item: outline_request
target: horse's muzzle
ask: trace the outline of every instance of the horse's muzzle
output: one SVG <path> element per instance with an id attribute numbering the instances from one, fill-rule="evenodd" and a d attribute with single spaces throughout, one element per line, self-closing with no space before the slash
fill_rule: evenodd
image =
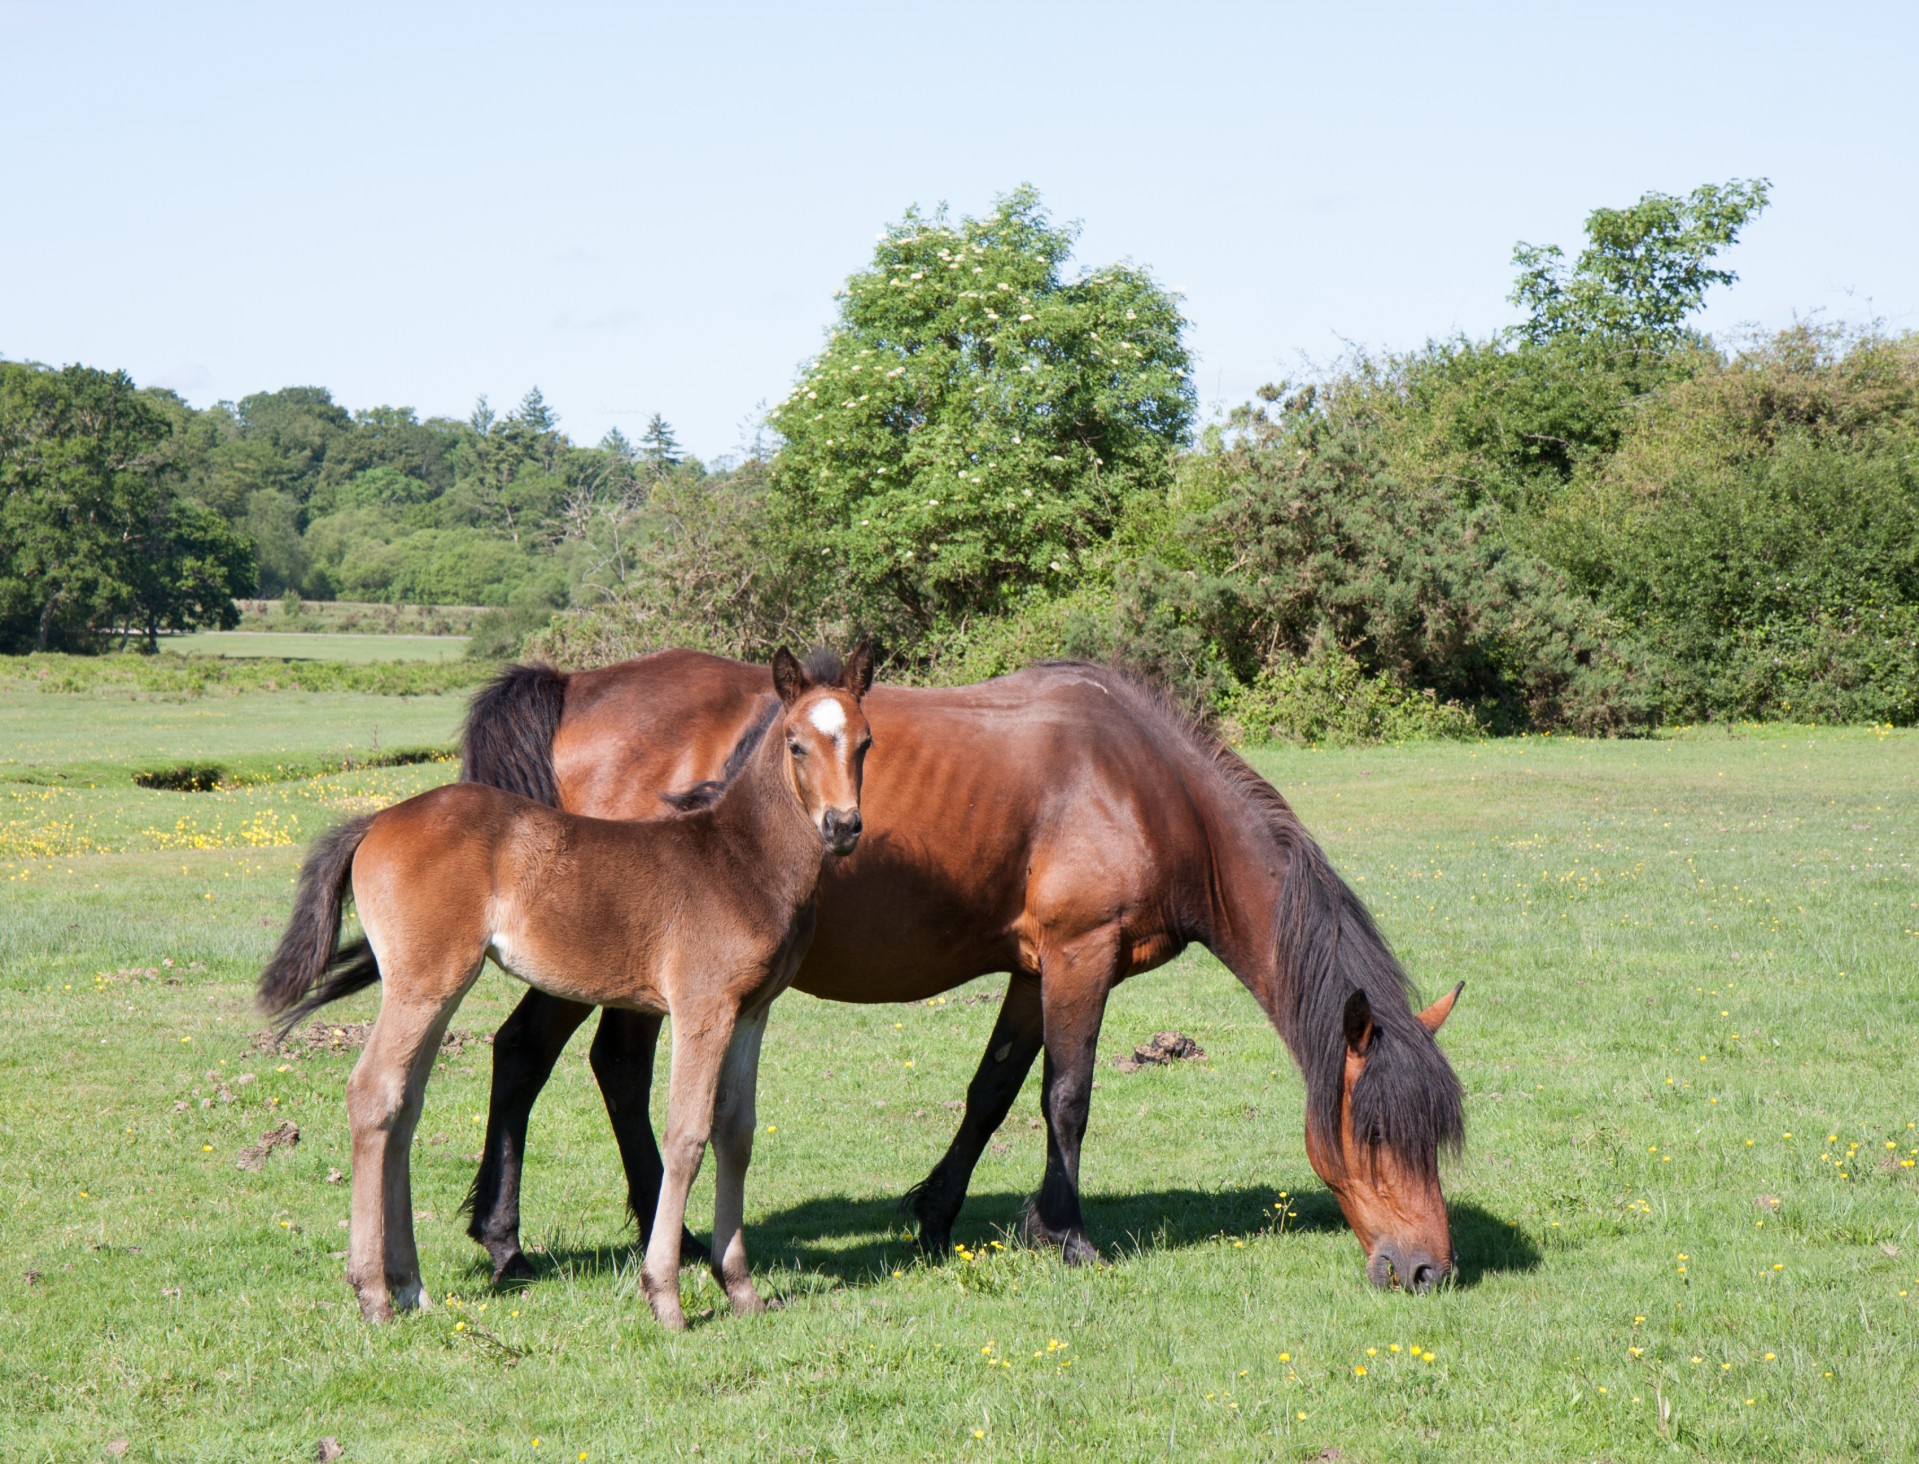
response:
<path id="1" fill-rule="evenodd" d="M 829 808 L 823 813 L 820 826 L 823 840 L 831 853 L 842 857 L 852 853 L 858 842 L 863 829 L 863 823 L 859 810 L 845 811 Z"/>
<path id="2" fill-rule="evenodd" d="M 1402 1288 L 1417 1293 L 1430 1292 L 1451 1276 L 1456 1268 L 1454 1263 L 1412 1251 L 1402 1254 L 1389 1245 L 1382 1245 L 1369 1259 L 1366 1266 L 1367 1279 L 1378 1289 Z"/>

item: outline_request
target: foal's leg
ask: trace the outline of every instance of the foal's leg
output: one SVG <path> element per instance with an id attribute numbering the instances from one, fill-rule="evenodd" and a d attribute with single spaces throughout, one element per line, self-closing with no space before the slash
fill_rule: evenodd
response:
<path id="1" fill-rule="evenodd" d="M 771 1003 L 739 1022 L 724 1060 L 715 1106 L 712 1139 L 716 1163 L 715 1211 L 710 1266 L 737 1314 L 757 1314 L 767 1309 L 751 1281 L 743 1235 L 744 1183 L 751 1156 L 756 1120 L 756 1086 L 760 1049 Z"/>
<path id="2" fill-rule="evenodd" d="M 717 1088 L 738 1015 L 730 1004 L 674 1013 L 672 1061 L 666 1134 L 662 1148 L 663 1174 L 659 1200 L 642 1267 L 642 1287 L 658 1320 L 670 1330 L 684 1330 L 686 1323 L 679 1295 L 679 1270 L 686 1203 L 712 1127 Z"/>
<path id="3" fill-rule="evenodd" d="M 347 1086 L 352 1147 L 352 1186 L 348 1278 L 355 1289 L 364 1319 L 377 1322 L 429 1301 L 420 1284 L 418 1256 L 413 1233 L 410 1182 L 410 1149 L 428 1078 L 448 1021 L 478 969 L 477 964 L 462 977 L 413 983 L 386 972 L 381 1011 Z"/>
<path id="4" fill-rule="evenodd" d="M 604 1010 L 590 1051 L 590 1060 L 618 1143 L 628 1187 L 628 1204 L 637 1224 L 642 1249 L 649 1240 L 663 1173 L 661 1157 L 651 1125 L 650 1094 L 657 1042 L 662 1020 L 660 1016 L 609 1008 Z M 683 1254 L 697 1253 L 701 1245 L 689 1230 L 682 1237 Z"/>
<path id="5" fill-rule="evenodd" d="M 495 1036 L 489 1109 L 481 1164 L 469 1195 L 469 1236 L 485 1247 L 493 1261 L 493 1281 L 530 1278 L 533 1274 L 519 1243 L 519 1196 L 523 1155 L 530 1112 L 568 1039 L 591 1012 L 593 1007 L 529 989 Z"/>
<path id="6" fill-rule="evenodd" d="M 926 1178 L 907 1193 L 904 1203 L 919 1223 L 919 1246 L 937 1255 L 950 1247 L 950 1230 L 964 1201 L 972 1173 L 991 1136 L 1004 1121 L 1040 1049 L 1043 1029 L 1039 982 L 1027 974 L 1012 974 L 999 1015 L 967 1093 L 963 1119 L 947 1150 Z"/>
<path id="7" fill-rule="evenodd" d="M 1118 932 L 1103 928 L 1061 946 L 1042 958 L 1042 998 L 1045 1026 L 1042 1104 L 1048 1125 L 1048 1152 L 1043 1182 L 1024 1219 L 1023 1229 L 1028 1239 L 1060 1246 L 1063 1259 L 1071 1264 L 1097 1261 L 1098 1254 L 1085 1233 L 1079 1198 L 1079 1153 L 1088 1115 L 1097 1044 L 1104 1008 L 1117 968 Z"/>

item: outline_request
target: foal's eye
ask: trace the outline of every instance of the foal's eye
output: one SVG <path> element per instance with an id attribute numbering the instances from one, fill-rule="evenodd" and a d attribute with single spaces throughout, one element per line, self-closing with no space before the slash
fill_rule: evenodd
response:
<path id="1" fill-rule="evenodd" d="M 802 757 L 806 755 L 805 749 L 800 743 L 796 742 L 789 742 L 789 752 L 795 757 Z"/>

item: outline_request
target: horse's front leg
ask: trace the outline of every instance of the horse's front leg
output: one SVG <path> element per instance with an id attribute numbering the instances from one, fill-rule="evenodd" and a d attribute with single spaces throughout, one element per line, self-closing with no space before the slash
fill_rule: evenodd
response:
<path id="1" fill-rule="evenodd" d="M 1098 1260 L 1098 1252 L 1086 1235 L 1080 1204 L 1079 1177 L 1080 1150 L 1088 1115 L 1098 1038 L 1107 997 L 1117 975 L 1119 936 L 1116 929 L 1103 928 L 1058 946 L 1042 957 L 1042 1004 L 1045 1026 L 1042 1104 L 1048 1128 L 1047 1160 L 1042 1184 L 1025 1217 L 1022 1228 L 1028 1239 L 1059 1246 L 1064 1260 L 1073 1265 Z"/>
<path id="2" fill-rule="evenodd" d="M 770 1009 L 770 1002 L 739 1022 L 725 1057 L 716 1100 L 712 1139 L 716 1163 L 715 1217 L 709 1263 L 737 1315 L 763 1312 L 767 1307 L 751 1282 L 743 1233 L 745 1176 L 750 1162 L 756 1122 L 756 1085 L 761 1045 Z"/>
<path id="3" fill-rule="evenodd" d="M 570 1036 L 591 1013 L 593 1007 L 529 988 L 498 1032 L 493 1043 L 491 1091 L 482 1159 L 468 1198 L 469 1236 L 486 1248 L 493 1262 L 493 1282 L 530 1278 L 534 1272 L 522 1252 L 519 1237 L 521 1172 L 529 1115 Z"/>
<path id="4" fill-rule="evenodd" d="M 687 1199 L 712 1128 L 716 1095 L 738 1014 L 729 999 L 672 1011 L 673 1041 L 666 1134 L 662 1148 L 663 1176 L 653 1224 L 642 1266 L 642 1287 L 658 1320 L 670 1330 L 685 1330 L 686 1322 L 679 1293 L 679 1270 Z"/>
<path id="5" fill-rule="evenodd" d="M 1042 1045 L 1043 1023 L 1039 982 L 1029 975 L 1013 973 L 1001 1009 L 967 1093 L 962 1120 L 944 1155 L 925 1179 L 908 1191 L 903 1203 L 919 1223 L 919 1245 L 930 1254 L 941 1254 L 950 1247 L 952 1226 L 962 1206 L 974 1170 L 989 1140 L 1006 1118 Z"/>
<path id="6" fill-rule="evenodd" d="M 659 1015 L 609 1008 L 604 1010 L 590 1050 L 590 1060 L 618 1145 L 627 1182 L 629 1207 L 639 1229 L 642 1249 L 649 1240 L 661 1184 L 662 1162 L 650 1119 L 650 1094 L 657 1044 L 662 1019 Z M 698 1252 L 700 1242 L 688 1231 L 682 1235 L 682 1252 Z"/>

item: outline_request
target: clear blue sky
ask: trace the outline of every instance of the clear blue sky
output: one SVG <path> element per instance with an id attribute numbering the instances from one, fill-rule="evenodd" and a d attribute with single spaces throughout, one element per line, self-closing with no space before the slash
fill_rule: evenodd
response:
<path id="1" fill-rule="evenodd" d="M 1712 299 L 1707 326 L 1779 325 L 1806 311 L 1919 328 L 1919 5 L 1314 5 L 961 3 L 945 5 L 157 5 L 0 0 L 0 90 L 9 123 L 0 184 L 0 355 L 121 368 L 203 404 L 289 384 L 322 384 L 352 408 L 391 402 L 463 417 L 481 392 L 503 407 L 537 382 L 579 441 L 662 411 L 703 456 L 734 451 L 759 403 L 779 399 L 833 316 L 832 290 L 867 258 L 875 232 L 912 202 L 980 212 L 998 191 L 1030 180 L 1060 218 L 1083 220 L 1082 262 L 1129 257 L 1184 291 L 1203 402 L 1214 407 L 1354 342 L 1390 348 L 1506 324 L 1514 241 L 1576 243 L 1587 210 L 1742 175 L 1771 177 L 1775 202 L 1731 257 L 1742 281 Z"/>

